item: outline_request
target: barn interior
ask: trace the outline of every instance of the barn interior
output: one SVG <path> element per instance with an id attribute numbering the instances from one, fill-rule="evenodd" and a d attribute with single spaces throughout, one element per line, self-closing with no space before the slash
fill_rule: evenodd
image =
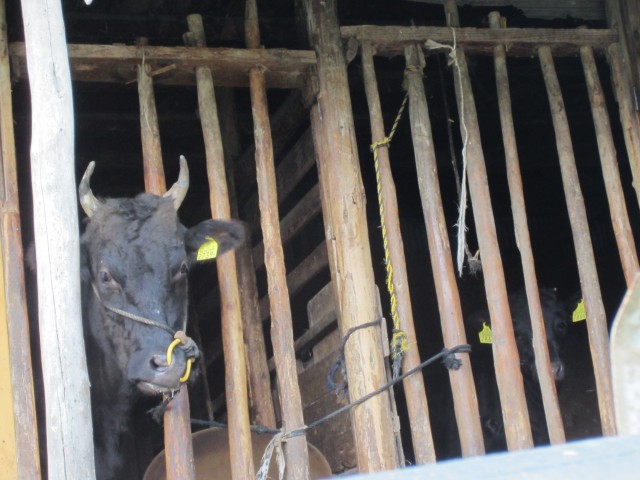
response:
<path id="1" fill-rule="evenodd" d="M 567 374 L 556 387 L 567 441 L 602 435 L 586 321 L 571 322 L 572 312 L 583 294 L 547 90 L 537 55 L 508 57 L 513 116 L 538 285 L 555 290 L 566 317 L 565 333 L 558 339 Z M 340 406 L 334 394 L 323 389 L 341 341 L 334 316 L 317 323 L 318 293 L 331 282 L 313 141 L 309 113 L 313 100 L 301 82 L 298 87 L 268 88 L 267 95 L 274 148 L 280 218 L 301 392 L 306 414 L 312 415 L 316 400 L 305 400 L 305 392 L 317 392 L 327 405 Z M 73 83 L 76 176 L 80 178 L 91 160 L 97 162 L 92 187 L 98 197 L 127 197 L 144 191 L 140 107 L 135 68 L 113 72 L 104 79 L 76 78 Z M 209 47 L 245 48 L 245 1 L 94 0 L 89 6 L 82 0 L 62 0 L 67 44 L 183 46 L 188 14 L 201 14 Z M 607 322 L 610 326 L 627 287 L 614 232 L 584 71 L 578 50 L 554 58 L 564 100 Z M 430 256 L 409 114 L 402 114 L 389 149 L 415 324 L 416 344 L 422 360 L 438 353 L 445 347 Z M 215 86 L 233 216 L 246 222 L 250 229 L 260 315 L 275 399 L 278 404 L 269 315 L 268 283 L 258 205 L 252 101 L 246 80 L 226 79 Z M 181 81 L 170 68 L 153 74 L 162 156 L 168 185 L 177 177 L 179 155 L 189 160 L 190 188 L 179 215 L 187 227 L 211 216 L 205 149 L 194 81 Z M 525 281 L 512 215 L 492 50 L 467 54 L 499 245 L 509 294 L 523 290 Z M 454 254 L 457 242 L 463 143 L 453 67 L 444 51 L 427 52 L 424 79 L 448 237 Z M 191 417 L 203 420 L 227 421 L 219 294 L 215 265 L 207 265 L 190 272 L 190 326 L 197 329 L 206 371 L 191 388 Z M 460 26 L 487 29 L 489 12 L 498 11 L 509 28 L 572 29 L 608 29 L 605 0 L 577 2 L 479 1 L 458 1 Z M 392 330 L 373 156 L 370 120 L 360 55 L 344 43 L 361 174 L 366 197 L 366 217 L 375 279 L 389 336 Z M 339 26 L 447 26 L 443 2 L 423 0 L 343 0 L 338 3 Z M 26 249 L 34 239 L 29 154 L 31 134 L 30 92 L 23 57 L 11 51 L 13 105 L 23 239 Z M 437 460 L 461 456 L 447 370 L 439 363 L 423 370 Z M 299 3 L 288 0 L 259 1 L 260 45 L 268 49 L 310 50 Z M 640 214 L 609 64 L 604 49 L 594 49 L 607 109 L 631 228 L 637 239 Z M 391 130 L 406 92 L 404 55 L 377 53 L 374 60 L 385 131 Z M 345 439 L 346 433 L 335 427 L 314 433 L 311 439 L 328 459 L 334 474 L 353 472 L 357 465 L 354 442 Z M 464 318 L 487 308 L 483 273 L 468 256 L 461 274 L 455 276 Z M 149 399 L 139 405 L 138 429 L 157 429 L 157 441 L 147 445 L 130 444 L 134 457 L 148 460 L 137 467 L 140 478 L 150 458 L 162 449 L 161 428 L 144 413 L 155 404 Z M 404 464 L 416 464 L 402 384 L 394 387 Z M 20 2 L 7 2 L 8 41 L 13 45 L 25 41 Z M 38 342 L 38 323 L 31 321 L 36 398 L 43 399 Z M 476 205 L 470 203 L 466 220 L 468 249 L 473 256 L 480 248 L 474 218 Z M 27 279 L 31 319 L 36 318 L 34 282 Z M 38 400 L 38 422 L 45 422 L 45 406 Z M 41 463 L 46 467 L 46 451 L 41 448 Z M 467 329 L 469 343 L 478 332 Z M 541 396 L 539 387 L 534 385 L 531 395 Z M 475 345 L 478 356 L 486 346 Z"/>

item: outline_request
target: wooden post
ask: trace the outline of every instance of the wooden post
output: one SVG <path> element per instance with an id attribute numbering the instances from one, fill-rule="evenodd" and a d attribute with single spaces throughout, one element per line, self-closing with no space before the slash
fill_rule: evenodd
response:
<path id="1" fill-rule="evenodd" d="M 195 479 L 195 469 L 191 436 L 190 412 L 188 390 L 186 385 L 182 385 L 179 391 L 171 401 L 164 415 L 164 422 L 165 456 L 167 476 L 170 480 Z M 162 196 L 166 191 L 166 184 L 163 165 L 157 114 L 153 89 L 153 80 L 146 71 L 144 64 L 138 66 L 138 87 L 140 107 L 140 117 L 145 189 L 149 193 Z M 138 45 L 146 46 L 146 39 L 138 39 Z"/>
<path id="2" fill-rule="evenodd" d="M 606 103 L 598 75 L 593 50 L 589 47 L 581 47 L 580 52 L 585 74 L 596 134 L 611 217 L 614 231 L 627 286 L 630 287 L 637 274 L 639 268 L 638 257 L 628 215 L 618 167 L 616 152 L 613 140 Z"/>
<path id="3" fill-rule="evenodd" d="M 264 334 L 260 313 L 257 284 L 252 252 L 252 243 L 247 241 L 235 250 L 242 316 L 242 326 L 244 338 L 249 387 L 250 414 L 252 423 L 276 429 L 276 423 Z M 215 89 L 218 94 L 218 106 L 225 159 L 225 164 L 231 213 L 233 218 L 240 218 L 235 181 L 239 143 L 233 89 Z"/>
<path id="4" fill-rule="evenodd" d="M 249 479 L 255 475 L 252 453 L 248 407 L 247 375 L 242 326 L 242 316 L 236 266 L 235 253 L 229 253 L 217 259 L 218 280 L 220 288 L 223 346 L 225 357 L 226 394 L 228 415 L 230 455 L 234 479 Z M 212 217 L 226 219 L 230 218 L 230 211 L 220 129 L 211 70 L 207 67 L 196 67 L 196 77 L 199 109 L 205 145 Z M 189 15 L 187 19 L 190 32 L 197 46 L 206 46 L 205 35 L 201 15 Z"/>
<path id="5" fill-rule="evenodd" d="M 0 389 L 0 417 L 5 419 L 0 428 L 0 436 L 5 442 L 0 455 L 0 464 L 7 466 L 4 472 L 8 478 L 40 478 L 40 463 L 29 333 L 29 321 L 27 312 L 19 204 L 10 74 L 5 1 L 1 0 L 0 8 L 0 184 L 2 207 L 2 257 L 0 261 L 0 276 L 2 301 L 0 307 L 0 359 L 0 375 L 2 379 Z"/>
<path id="6" fill-rule="evenodd" d="M 478 242 L 480 249 L 493 336 L 493 347 L 494 362 L 508 448 L 512 450 L 532 447 L 533 444 L 518 353 L 515 340 L 507 296 L 506 283 L 500 255 L 488 184 L 487 175 L 481 144 L 479 125 L 464 50 L 458 46 L 456 53 L 457 67 L 453 68 L 456 93 L 460 115 L 460 127 L 463 140 L 468 133 L 468 142 L 466 149 L 468 179 L 471 198 L 474 205 L 473 213 L 477 229 Z M 459 23 L 455 1 L 447 0 L 445 7 L 448 25 L 459 28 Z"/>
<path id="7" fill-rule="evenodd" d="M 144 55 L 144 46 L 148 44 L 146 38 L 138 38 L 136 42 L 141 49 L 141 64 L 137 66 L 137 73 L 140 113 L 141 136 L 144 165 L 145 191 L 160 195 L 166 191 L 166 187 L 159 130 L 152 78 L 148 73 Z"/>
<path id="8" fill-rule="evenodd" d="M 532 328 L 533 343 L 536 365 L 549 437 L 552 444 L 562 443 L 566 441 L 554 378 L 551 368 L 545 324 L 540 299 L 534 260 L 528 227 L 523 187 L 513 120 L 505 49 L 504 45 L 495 45 L 494 50 L 494 63 L 504 149 L 516 241 L 520 251 Z M 491 28 L 496 29 L 500 28 L 500 13 L 491 11 L 489 18 Z"/>
<path id="9" fill-rule="evenodd" d="M 639 204 L 640 202 L 640 119 L 639 114 L 635 109 L 630 86 L 623 72 L 621 52 L 620 53 L 621 46 L 616 43 L 609 46 L 607 52 L 607 56 L 611 71 L 614 89 L 619 109 L 619 114 L 624 136 L 628 159 L 632 174 L 633 185 Z"/>
<path id="10" fill-rule="evenodd" d="M 464 50 L 459 45 L 456 50 L 456 59 L 457 67 L 453 67 L 456 93 L 460 115 L 460 126 L 462 139 L 468 134 L 468 142 L 466 150 L 468 181 L 481 256 L 493 338 L 492 346 L 498 387 L 508 448 L 512 450 L 532 447 L 533 443 L 518 353 L 516 345 L 507 296 L 506 283 L 498 243 L 490 196 L 486 169 L 473 93 L 469 77 Z M 450 27 L 459 27 L 455 0 L 447 0 L 445 7 Z"/>
<path id="11" fill-rule="evenodd" d="M 556 74 L 552 55 L 549 47 L 545 46 L 539 48 L 538 52 L 547 91 L 554 128 L 563 183 L 575 249 L 582 292 L 587 314 L 587 325 L 597 391 L 603 435 L 614 435 L 616 432 L 612 392 L 607 323 L 599 283 L 584 202 L 579 182 L 567 118 L 558 79 Z"/>
<path id="12" fill-rule="evenodd" d="M 361 178 L 345 61 L 343 56 L 335 0 L 301 0 L 311 41 L 316 51 L 318 62 L 319 92 L 317 105 L 312 108 L 312 125 L 317 154 L 323 211 L 332 280 L 340 316 L 340 328 L 343 336 L 351 329 L 359 325 L 376 320 L 376 296 L 365 209 L 365 197 Z M 388 394 L 381 394 L 369 400 L 352 411 L 359 470 L 369 472 L 392 469 L 398 466 Z M 345 353 L 350 399 L 356 400 L 384 384 L 386 377 L 379 327 L 370 327 L 357 330 L 350 336 L 345 348 Z"/>
<path id="13" fill-rule="evenodd" d="M 407 71 L 406 75 L 409 95 L 409 108 L 411 128 L 419 187 L 427 233 L 427 237 L 445 346 L 450 347 L 466 343 L 466 338 L 460 301 L 450 247 L 439 184 L 436 158 L 422 73 L 425 63 L 421 50 L 415 46 L 406 46 L 405 51 Z M 484 454 L 484 446 L 475 386 L 471 369 L 469 354 L 459 354 L 462 360 L 462 366 L 458 371 L 449 370 L 449 374 L 454 401 L 454 407 L 463 456 Z"/>
<path id="14" fill-rule="evenodd" d="M 262 66 L 250 69 L 250 89 L 254 130 L 256 172 L 259 198 L 260 216 L 264 248 L 264 262 L 266 267 L 271 318 L 271 338 L 276 366 L 277 381 L 282 420 L 282 429 L 285 434 L 304 427 L 304 420 L 296 366 L 292 319 L 280 231 L 275 169 L 264 74 Z M 305 434 L 288 439 L 285 445 L 286 459 L 285 477 L 290 480 L 305 479 L 309 477 L 309 455 Z M 245 37 L 247 48 L 260 48 L 260 40 L 256 0 L 246 0 Z"/>
<path id="15" fill-rule="evenodd" d="M 397 311 L 400 327 L 405 333 L 409 347 L 405 353 L 402 365 L 402 372 L 413 369 L 420 364 L 420 354 L 418 350 L 413 318 L 404 250 L 400 229 L 396 190 L 390 167 L 388 146 L 377 148 L 378 171 L 380 211 L 384 213 L 384 224 L 382 225 L 386 232 L 385 242 L 388 247 L 390 264 L 393 272 L 393 289 L 397 302 Z M 402 381 L 406 397 L 412 440 L 416 464 L 432 463 L 436 460 L 423 375 L 413 375 Z M 372 140 L 372 144 L 383 141 L 386 137 L 373 61 L 373 47 L 366 42 L 362 46 L 362 65 L 366 94 L 369 108 Z"/>
<path id="16" fill-rule="evenodd" d="M 95 478 L 89 385 L 82 329 L 79 248 L 79 232 L 74 157 L 73 111 L 70 74 L 61 4 L 58 0 L 26 0 L 22 2 L 32 110 L 31 166 L 36 254 L 38 269 L 38 294 L 41 354 L 47 416 L 46 423 L 48 472 L 49 478 Z"/>

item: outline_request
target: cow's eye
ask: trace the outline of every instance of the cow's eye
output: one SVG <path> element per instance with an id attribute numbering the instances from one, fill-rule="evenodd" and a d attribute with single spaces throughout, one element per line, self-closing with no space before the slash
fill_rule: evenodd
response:
<path id="1" fill-rule="evenodd" d="M 100 270 L 98 275 L 101 282 L 104 283 L 110 283 L 113 281 L 113 277 L 111 275 L 107 270 L 103 269 L 101 270 Z"/>

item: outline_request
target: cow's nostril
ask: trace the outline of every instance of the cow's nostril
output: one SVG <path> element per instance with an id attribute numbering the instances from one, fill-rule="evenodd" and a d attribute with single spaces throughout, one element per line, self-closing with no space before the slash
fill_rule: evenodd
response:
<path id="1" fill-rule="evenodd" d="M 563 362 L 559 361 L 555 362 L 552 362 L 552 372 L 555 380 L 558 381 L 562 381 L 564 378 L 565 374 L 565 370 Z"/>
<path id="2" fill-rule="evenodd" d="M 155 369 L 159 369 L 168 367 L 168 364 L 165 355 L 156 354 L 151 357 L 151 362 L 150 360 L 151 366 Z"/>

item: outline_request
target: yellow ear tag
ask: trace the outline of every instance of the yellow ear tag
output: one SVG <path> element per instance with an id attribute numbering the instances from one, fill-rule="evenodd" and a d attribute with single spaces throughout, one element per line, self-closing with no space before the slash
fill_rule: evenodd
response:
<path id="1" fill-rule="evenodd" d="M 586 320 L 586 311 L 584 303 L 584 299 L 581 299 L 572 314 L 572 319 L 573 323 Z"/>
<path id="2" fill-rule="evenodd" d="M 484 323 L 483 321 L 483 329 L 479 332 L 478 337 L 479 337 L 480 343 L 487 344 L 492 344 L 492 332 L 490 328 L 485 321 Z"/>
<path id="3" fill-rule="evenodd" d="M 211 260 L 216 258 L 218 251 L 218 242 L 210 237 L 206 237 L 207 241 L 204 242 L 199 248 L 197 252 L 196 260 L 199 261 Z"/>

